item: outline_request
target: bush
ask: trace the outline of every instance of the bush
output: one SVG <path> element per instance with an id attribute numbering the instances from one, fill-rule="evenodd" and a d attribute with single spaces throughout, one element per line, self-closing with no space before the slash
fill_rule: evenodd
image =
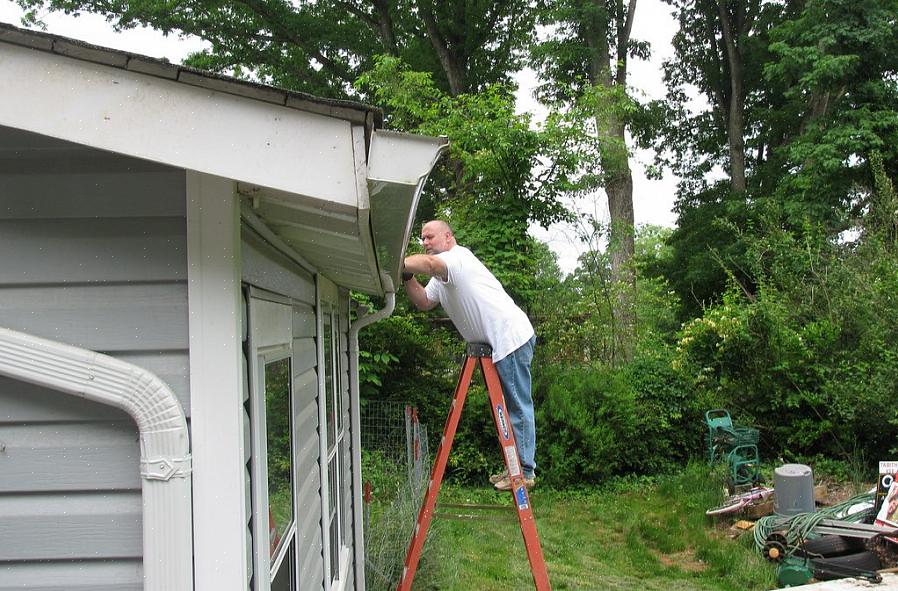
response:
<path id="1" fill-rule="evenodd" d="M 722 303 L 707 309 L 702 316 L 686 324 L 679 337 L 677 365 L 688 374 L 698 394 L 709 406 L 723 406 L 745 417 L 762 431 L 762 441 L 772 453 L 787 459 L 821 454 L 848 460 L 859 456 L 874 460 L 895 452 L 898 438 L 898 354 L 893 343 L 898 342 L 898 262 L 892 249 L 872 241 L 856 244 L 836 244 L 809 236 L 802 243 L 787 233 L 773 233 L 763 245 L 766 269 L 756 291 L 748 295 L 741 285 L 732 284 Z"/>
<path id="2" fill-rule="evenodd" d="M 634 456 L 628 468 L 646 473 L 668 472 L 677 464 L 683 464 L 690 458 L 704 454 L 704 412 L 706 408 L 695 395 L 686 376 L 673 368 L 673 348 L 659 348 L 653 354 L 639 356 L 624 369 L 628 382 L 635 392 L 641 427 L 637 435 L 642 443 L 642 453 Z"/>
<path id="3" fill-rule="evenodd" d="M 538 461 L 545 479 L 551 485 L 566 485 L 603 480 L 621 471 L 627 455 L 628 441 L 638 426 L 635 395 L 618 373 L 610 370 L 587 366 L 563 370 L 554 367 L 542 374 L 540 381 L 537 409 L 538 445 Z"/>
<path id="4" fill-rule="evenodd" d="M 684 384 L 663 356 L 640 358 L 619 370 L 598 366 L 560 367 L 548 368 L 541 373 L 537 388 L 538 470 L 548 484 L 558 486 L 601 482 L 613 476 L 630 473 L 652 474 L 667 471 L 693 454 L 701 443 L 701 430 Z"/>

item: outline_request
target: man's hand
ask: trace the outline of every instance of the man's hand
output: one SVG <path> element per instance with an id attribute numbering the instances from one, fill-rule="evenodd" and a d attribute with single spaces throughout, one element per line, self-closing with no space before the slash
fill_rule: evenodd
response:
<path id="1" fill-rule="evenodd" d="M 408 262 L 411 257 L 407 257 L 404 264 L 401 272 L 403 285 L 409 298 L 415 307 L 421 310 L 430 310 L 438 304 L 429 300 L 426 295 L 425 289 L 415 278 L 415 274 L 409 270 Z"/>

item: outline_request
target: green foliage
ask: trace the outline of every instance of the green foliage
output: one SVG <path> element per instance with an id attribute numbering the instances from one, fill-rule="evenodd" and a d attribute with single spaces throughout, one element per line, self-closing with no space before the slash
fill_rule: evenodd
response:
<path id="1" fill-rule="evenodd" d="M 291 364 L 289 359 L 282 359 L 266 363 L 264 367 L 265 417 L 266 457 L 269 507 L 280 536 L 293 518 L 292 451 L 292 420 L 290 388 L 290 372 Z"/>
<path id="2" fill-rule="evenodd" d="M 688 385 L 671 367 L 670 359 L 663 357 L 638 357 L 621 371 L 600 366 L 552 367 L 540 371 L 536 392 L 540 475 L 549 485 L 564 486 L 601 482 L 613 476 L 633 472 L 642 474 L 664 472 L 695 453 L 700 440 L 696 409 L 692 403 Z"/>
<path id="3" fill-rule="evenodd" d="M 873 178 L 873 189 L 871 193 L 862 225 L 866 242 L 881 245 L 885 249 L 893 251 L 898 244 L 898 193 L 892 180 L 886 172 L 881 153 L 874 151 L 870 155 L 871 170 Z"/>
<path id="4" fill-rule="evenodd" d="M 566 279 L 543 282 L 531 309 L 531 316 L 536 319 L 541 353 L 549 364 L 615 364 L 614 333 L 616 328 L 612 314 L 612 303 L 620 289 L 628 289 L 611 282 L 611 265 L 608 253 L 600 250 L 608 231 L 602 224 L 595 224 L 584 230 L 584 241 L 595 246 L 580 256 L 578 268 Z M 637 278 L 636 291 L 636 330 L 639 337 L 638 349 L 648 353 L 656 347 L 670 345 L 674 331 L 678 328 L 676 312 L 678 305 L 675 295 L 657 269 L 666 265 L 671 253 L 665 242 L 670 232 L 654 226 L 640 226 L 635 237 Z"/>
<path id="5" fill-rule="evenodd" d="M 844 0 L 812 0 L 796 18 L 784 21 L 770 31 L 772 58 L 765 66 L 765 80 L 785 84 L 783 110 L 793 116 L 776 123 L 776 133 L 790 139 L 774 150 L 769 165 L 777 179 L 775 199 L 786 202 L 785 212 L 791 221 L 808 218 L 838 232 L 846 227 L 858 204 L 856 198 L 858 186 L 869 186 L 870 172 L 868 155 L 879 150 L 893 175 L 898 154 L 898 87 L 893 79 L 898 66 L 898 40 L 894 33 L 894 19 L 898 6 L 896 0 L 873 0 L 861 3 Z"/>
<path id="6" fill-rule="evenodd" d="M 549 486 L 600 481 L 620 472 L 627 460 L 627 449 L 624 443 L 637 429 L 635 397 L 620 377 L 612 372 L 588 367 L 563 371 L 547 371 L 541 374 L 537 390 L 538 409 L 537 417 L 538 433 L 553 434 L 545 439 L 538 437 L 540 473 Z"/>
<path id="7" fill-rule="evenodd" d="M 443 216 L 452 224 L 459 242 L 472 249 L 503 284 L 515 300 L 526 308 L 535 295 L 535 256 L 528 230 L 530 223 L 549 224 L 568 215 L 558 199 L 557 180 L 554 174 L 535 180 L 531 173 L 542 157 L 546 144 L 543 134 L 531 128 L 529 115 L 516 113 L 512 89 L 502 85 L 489 85 L 479 93 L 453 96 L 442 92 L 434 85 L 429 74 L 411 70 L 398 59 L 380 55 L 375 61 L 375 68 L 360 77 L 358 84 L 388 108 L 391 125 L 408 131 L 447 136 L 450 141 L 449 160 L 435 172 L 436 182 L 444 191 L 425 195 L 424 215 L 431 217 Z"/>
<path id="8" fill-rule="evenodd" d="M 763 157 L 763 146 L 770 138 L 757 138 L 759 122 L 768 112 L 770 90 L 776 90 L 776 83 L 763 84 L 763 67 L 769 56 L 767 31 L 787 13 L 790 4 L 751 0 L 724 3 L 694 2 L 687 0 L 667 0 L 674 8 L 679 27 L 672 40 L 675 55 L 662 65 L 668 94 L 666 100 L 648 107 L 658 132 L 655 143 L 659 162 L 673 169 L 683 181 L 681 189 L 685 195 L 700 193 L 709 188 L 709 174 L 720 169 L 732 173 L 731 146 L 744 145 L 745 168 L 750 172 Z M 694 98 L 697 91 L 709 108 L 695 109 Z M 762 149 L 760 155 L 755 149 L 759 142 Z"/>
<path id="9" fill-rule="evenodd" d="M 16 0 L 33 23 L 45 9 L 69 14 L 94 13 L 104 16 L 117 30 L 145 26 L 170 34 L 194 35 L 208 42 L 211 47 L 189 58 L 188 64 L 221 73 L 237 75 L 321 96 L 338 98 L 357 96 L 353 84 L 360 73 L 370 69 L 374 55 L 391 54 L 412 65 L 416 70 L 431 72 L 440 89 L 456 92 L 473 91 L 494 82 L 508 83 L 510 74 L 519 68 L 522 48 L 529 39 L 533 22 L 531 3 L 519 0 L 498 3 L 487 0 L 446 1 L 438 3 L 402 0 L 331 2 L 268 0 L 225 0 L 212 3 L 202 0 Z"/>
<path id="10" fill-rule="evenodd" d="M 749 232 L 756 224 L 757 215 L 747 204 L 743 196 L 730 192 L 727 183 L 719 184 L 689 198 L 681 198 L 677 207 L 679 213 L 677 226 L 666 240 L 671 255 L 651 266 L 650 271 L 659 274 L 666 279 L 678 297 L 680 305 L 679 313 L 681 320 L 698 316 L 704 307 L 717 303 L 731 277 L 748 286 L 752 285 L 747 251 L 752 238 Z"/>
<path id="11" fill-rule="evenodd" d="M 399 490 L 405 483 L 408 477 L 407 471 L 403 463 L 397 462 L 379 450 L 362 449 L 361 459 L 362 463 L 362 481 L 371 485 L 371 500 L 379 507 L 388 506 L 395 498 Z"/>
<path id="12" fill-rule="evenodd" d="M 707 309 L 703 316 L 688 323 L 681 333 L 676 364 L 690 375 L 695 387 L 708 406 L 734 408 L 762 430 L 762 440 L 769 449 L 786 457 L 824 453 L 847 460 L 859 454 L 871 459 L 896 449 L 898 409 L 893 402 L 898 398 L 895 342 L 898 313 L 894 294 L 898 286 L 898 261 L 879 244 L 835 245 L 820 237 L 796 241 L 789 232 L 771 232 L 767 240 L 756 244 L 757 258 L 772 273 L 763 277 L 757 292 L 750 296 L 733 284 L 720 304 Z"/>
<path id="13" fill-rule="evenodd" d="M 367 399 L 375 397 L 377 392 L 383 385 L 383 377 L 390 368 L 390 366 L 394 365 L 400 360 L 397 356 L 387 351 L 374 353 L 367 351 L 359 351 L 359 379 L 361 396 Z"/>
<path id="14" fill-rule="evenodd" d="M 684 303 L 684 319 L 700 313 L 702 306 L 718 303 L 730 276 L 751 293 L 760 279 L 749 253 L 752 244 L 764 242 L 767 226 L 789 230 L 800 240 L 805 230 L 822 231 L 830 241 L 855 225 L 869 207 L 873 189 L 872 154 L 880 154 L 884 176 L 894 178 L 898 164 L 898 85 L 894 84 L 898 63 L 894 30 L 895 0 L 873 0 L 861 3 L 844 0 L 814 0 L 804 3 L 748 3 L 743 6 L 761 11 L 752 17 L 755 31 L 741 40 L 745 104 L 742 139 L 745 145 L 748 191 L 729 194 L 725 182 L 717 182 L 714 167 L 726 169 L 730 81 L 735 78 L 722 54 L 723 41 L 718 30 L 718 15 L 704 13 L 713 7 L 677 1 L 681 27 L 674 40 L 676 56 L 665 68 L 670 93 L 666 104 L 653 106 L 671 122 L 662 128 L 661 160 L 684 177 L 678 198 L 678 227 L 669 243 L 674 251 L 671 265 L 663 271 Z M 691 111 L 684 88 L 695 84 L 708 99 L 708 109 Z"/>

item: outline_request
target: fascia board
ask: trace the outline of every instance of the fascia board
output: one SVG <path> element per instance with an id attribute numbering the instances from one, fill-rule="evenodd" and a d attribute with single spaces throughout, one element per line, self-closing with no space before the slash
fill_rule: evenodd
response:
<path id="1" fill-rule="evenodd" d="M 9 44 L 0 44 L 0 75 L 6 82 L 0 97 L 0 124 L 177 167 L 357 207 L 352 128 L 349 122 L 187 84 Z"/>

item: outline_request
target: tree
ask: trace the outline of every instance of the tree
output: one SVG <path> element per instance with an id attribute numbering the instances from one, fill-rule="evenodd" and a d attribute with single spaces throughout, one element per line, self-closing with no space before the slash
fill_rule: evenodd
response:
<path id="1" fill-rule="evenodd" d="M 433 174 L 442 189 L 428 193 L 427 216 L 440 214 L 452 222 L 460 243 L 470 246 L 506 287 L 514 299 L 526 309 L 535 296 L 538 254 L 528 233 L 530 223 L 548 225 L 568 215 L 559 200 L 559 181 L 550 170 L 534 178 L 533 171 L 543 154 L 545 144 L 541 133 L 531 128 L 529 114 L 516 114 L 513 94 L 508 87 L 491 84 L 478 93 L 453 96 L 438 89 L 428 74 L 413 71 L 396 58 L 380 57 L 372 71 L 360 78 L 359 83 L 380 103 L 387 107 L 391 123 L 403 129 L 430 135 L 447 135 L 450 139 L 449 160 Z"/>
<path id="2" fill-rule="evenodd" d="M 777 22 L 788 8 L 779 3 L 756 0 L 672 0 L 680 26 L 672 41 L 675 55 L 663 65 L 668 91 L 668 109 L 666 116 L 670 119 L 658 147 L 660 152 L 673 152 L 678 161 L 677 172 L 690 181 L 686 186 L 694 192 L 707 187 L 700 181 L 718 165 L 728 172 L 731 190 L 742 194 L 748 189 L 747 176 L 754 163 L 763 158 L 763 147 L 754 142 L 759 119 L 768 107 L 770 92 L 764 87 L 763 64 L 769 59 L 767 30 Z M 708 102 L 711 109 L 694 114 L 690 110 L 693 89 Z"/>
<path id="3" fill-rule="evenodd" d="M 898 170 L 898 84 L 895 77 L 898 72 L 898 0 L 871 0 L 859 3 L 842 0 L 808 0 L 800 14 L 783 22 L 770 31 L 772 59 L 765 65 L 765 79 L 783 85 L 783 106 L 781 114 L 766 121 L 769 136 L 783 138 L 770 148 L 770 157 L 762 170 L 772 197 L 783 206 L 782 221 L 795 229 L 805 223 L 822 224 L 833 237 L 851 226 L 869 209 L 874 175 L 871 169 L 871 154 L 881 155 L 885 174 L 893 177 Z"/>
<path id="4" fill-rule="evenodd" d="M 562 139 L 563 150 L 577 156 L 570 164 L 583 172 L 578 178 L 571 176 L 569 186 L 573 193 L 582 194 L 603 187 L 608 197 L 610 215 L 609 250 L 611 257 L 611 280 L 617 285 L 613 316 L 615 360 L 626 361 L 632 357 L 635 340 L 635 298 L 633 186 L 625 135 L 634 107 L 627 93 L 627 63 L 631 56 L 646 56 L 647 47 L 630 39 L 637 0 L 566 0 L 540 4 L 538 21 L 544 28 L 547 39 L 535 45 L 531 61 L 543 81 L 537 95 L 556 111 L 548 123 Z"/>
<path id="5" fill-rule="evenodd" d="M 719 31 L 720 16 L 707 5 L 696 2 L 679 3 L 682 28 L 675 41 L 677 56 L 666 67 L 672 124 L 663 128 L 664 143 L 671 148 L 673 169 L 687 176 L 678 198 L 679 223 L 671 242 L 677 252 L 669 278 L 685 301 L 709 303 L 721 294 L 730 274 L 750 293 L 756 281 L 749 273 L 748 248 L 770 224 L 799 234 L 823 224 L 831 240 L 854 225 L 868 206 L 871 193 L 870 153 L 881 149 L 885 168 L 892 173 L 896 165 L 896 72 L 895 0 L 873 0 L 859 4 L 840 0 L 808 0 L 804 2 L 760 3 L 752 30 L 742 46 L 744 111 L 745 190 L 739 192 L 732 176 L 726 183 L 733 195 L 724 195 L 722 183 L 708 176 L 718 164 L 729 170 L 734 129 L 724 99 L 732 88 L 732 73 L 726 63 L 724 34 L 706 35 L 707 30 Z M 688 113 L 685 89 L 691 84 L 709 99 L 707 110 L 694 114 Z"/>
<path id="6" fill-rule="evenodd" d="M 145 25 L 167 33 L 194 35 L 209 42 L 211 48 L 188 59 L 190 65 L 223 73 L 254 76 L 264 82 L 317 95 L 337 98 L 358 96 L 354 83 L 358 76 L 372 67 L 374 56 L 384 54 L 400 58 L 416 70 L 431 72 L 438 86 L 454 95 L 483 88 L 487 83 L 508 82 L 511 73 L 518 69 L 522 51 L 532 29 L 532 13 L 527 0 L 452 0 L 438 3 L 434 0 L 244 0 L 184 0 L 174 3 L 163 0 L 16 0 L 35 21 L 39 10 L 97 13 L 106 17 L 117 29 Z"/>

